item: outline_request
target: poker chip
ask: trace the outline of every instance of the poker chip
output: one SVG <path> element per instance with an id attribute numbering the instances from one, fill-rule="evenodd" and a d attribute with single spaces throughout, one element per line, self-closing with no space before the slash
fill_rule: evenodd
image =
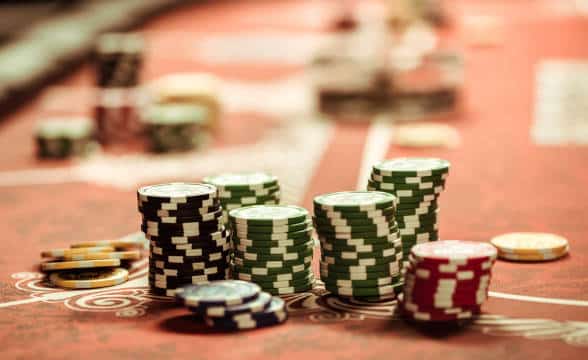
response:
<path id="1" fill-rule="evenodd" d="M 123 249 L 144 248 L 146 241 L 144 236 L 139 237 L 134 237 L 109 240 L 87 241 L 71 244 L 71 248 L 80 248 L 103 247 L 109 247 L 117 249 Z"/>
<path id="2" fill-rule="evenodd" d="M 259 328 L 277 325 L 285 322 L 288 318 L 285 302 L 276 296 L 271 299 L 270 305 L 262 311 L 258 312 L 241 313 L 232 316 L 218 317 L 205 316 L 205 321 L 207 325 L 219 330 L 231 331 L 251 329 Z"/>
<path id="3" fill-rule="evenodd" d="M 70 289 L 80 289 L 99 288 L 118 285 L 128 281 L 128 272 L 126 269 L 118 268 L 113 269 L 101 269 L 77 271 L 64 271 L 52 273 L 49 277 L 50 282 L 59 287 Z"/>
<path id="4" fill-rule="evenodd" d="M 229 173 L 206 177 L 202 180 L 206 183 L 211 184 L 218 188 L 220 201 L 223 207 L 226 211 L 224 215 L 225 224 L 228 223 L 228 211 L 237 209 L 244 206 L 268 204 L 279 204 L 281 195 L 280 188 L 277 177 L 263 172 L 253 172 L 249 173 Z"/>
<path id="5" fill-rule="evenodd" d="M 97 45 L 95 50 L 96 72 L 97 85 L 100 87 L 107 87 L 126 88 L 138 86 L 139 81 L 139 76 L 143 59 L 143 53 L 144 45 L 143 40 L 138 34 L 130 33 L 108 33 L 100 36 L 97 41 Z"/>
<path id="6" fill-rule="evenodd" d="M 186 285 L 195 285 L 215 280 L 227 279 L 230 257 L 229 231 L 224 227 L 217 187 L 209 184 L 189 183 L 168 183 L 142 187 L 137 190 L 137 199 L 142 217 L 141 228 L 149 242 L 149 282 L 151 287 L 161 290 L 174 290 L 172 291 L 158 291 L 160 295 L 176 293 L 176 289 Z"/>
<path id="7" fill-rule="evenodd" d="M 377 175 L 393 177 L 423 177 L 438 176 L 448 173 L 450 165 L 448 161 L 442 159 L 432 158 L 396 158 L 398 159 L 387 160 L 373 166 L 373 173 Z"/>
<path id="8" fill-rule="evenodd" d="M 224 280 L 195 285 L 188 285 L 176 290 L 176 297 L 187 306 L 197 308 L 205 314 L 207 307 L 218 306 L 228 306 L 239 305 L 254 300 L 259 296 L 261 289 L 259 286 L 253 283 L 239 280 Z"/>
<path id="9" fill-rule="evenodd" d="M 524 232 L 519 232 L 515 233 L 510 233 L 497 236 L 491 239 L 489 242 L 497 248 L 499 257 L 507 260 L 520 261 L 548 261 L 557 259 L 566 255 L 569 250 L 569 244 L 566 238 L 554 234 L 546 233 Z"/>
<path id="10" fill-rule="evenodd" d="M 141 252 L 137 250 L 131 250 L 129 251 L 120 251 L 88 253 L 77 254 L 73 254 L 65 255 L 61 257 L 64 261 L 95 260 L 106 259 L 135 260 L 139 260 L 141 257 Z"/>
<path id="11" fill-rule="evenodd" d="M 491 279 L 491 271 L 497 255 L 496 249 L 491 244 L 456 240 L 441 240 L 443 241 L 421 243 L 412 247 L 405 270 L 403 295 L 399 302 L 400 309 L 403 316 L 410 319 L 420 321 L 453 321 L 471 318 L 480 312 L 480 307 L 487 298 Z"/>
<path id="12" fill-rule="evenodd" d="M 272 296 L 265 292 L 260 292 L 258 297 L 252 301 L 246 302 L 243 304 L 228 306 L 211 306 L 206 308 L 204 315 L 211 318 L 224 318 L 233 317 L 237 315 L 264 312 L 270 305 L 272 300 Z M 195 307 L 189 307 L 190 310 L 196 313 L 199 313 L 199 308 Z"/>
<path id="13" fill-rule="evenodd" d="M 367 191 L 347 191 L 345 192 L 339 192 L 320 195 L 314 198 L 313 202 L 315 209 L 319 209 L 325 211 L 370 211 L 392 207 L 395 205 L 396 198 L 389 194 L 383 192 Z"/>
<path id="14" fill-rule="evenodd" d="M 85 269 L 91 268 L 110 267 L 118 267 L 121 263 L 120 259 L 103 259 L 99 260 L 92 260 L 70 261 L 63 261 L 49 262 L 41 263 L 41 267 L 42 271 L 58 271 L 62 270 Z"/>
<path id="15" fill-rule="evenodd" d="M 42 159 L 47 158 L 64 158 L 88 155 L 98 147 L 93 138 L 95 130 L 91 119 L 83 118 L 48 118 L 41 121 L 37 126 L 35 133 L 35 140 L 37 148 L 37 156 Z"/>
<path id="16" fill-rule="evenodd" d="M 108 246 L 95 246 L 97 247 L 74 248 L 55 249 L 42 251 L 41 254 L 42 257 L 52 257 L 59 258 L 69 256 L 80 255 L 94 253 L 100 253 L 111 252 L 115 250 L 114 247 Z"/>

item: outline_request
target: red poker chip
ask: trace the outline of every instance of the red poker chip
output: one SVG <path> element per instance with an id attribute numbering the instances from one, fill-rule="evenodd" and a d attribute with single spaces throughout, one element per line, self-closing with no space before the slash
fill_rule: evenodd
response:
<path id="1" fill-rule="evenodd" d="M 491 274 L 489 274 L 485 277 L 480 277 L 472 279 L 464 280 L 452 278 L 431 278 L 425 279 L 421 278 L 414 274 L 410 273 L 405 273 L 404 277 L 405 279 L 405 283 L 416 284 L 423 286 L 442 288 L 451 288 L 456 287 L 471 288 L 478 287 L 483 284 L 489 284 L 491 278 Z"/>
<path id="2" fill-rule="evenodd" d="M 483 278 L 492 274 L 490 270 L 483 271 L 467 270 L 451 273 L 437 272 L 437 271 L 425 268 L 416 268 L 410 264 L 405 267 L 406 274 L 411 274 L 420 279 L 426 280 L 445 279 L 455 279 L 459 281 L 474 280 Z"/>
<path id="3" fill-rule="evenodd" d="M 497 258 L 497 251 L 495 247 L 487 243 L 458 240 L 442 240 L 418 244 L 412 247 L 411 253 L 417 261 L 430 264 L 454 264 L 460 266 L 479 264 Z"/>
<path id="4" fill-rule="evenodd" d="M 427 294 L 434 295 L 436 294 L 440 296 L 443 295 L 450 295 L 459 296 L 466 295 L 483 292 L 487 292 L 489 288 L 487 285 L 482 285 L 478 287 L 468 287 L 444 288 L 428 286 L 423 286 L 419 284 L 405 284 L 404 289 L 405 292 L 409 292 L 412 294 Z"/>
<path id="5" fill-rule="evenodd" d="M 423 308 L 440 308 L 438 309 L 448 308 L 480 305 L 487 299 L 487 295 L 480 298 L 476 296 L 472 296 L 468 298 L 442 299 L 435 299 L 431 297 L 426 296 L 422 296 L 416 297 L 408 293 L 404 294 L 406 300 L 411 302 Z"/>
<path id="6" fill-rule="evenodd" d="M 408 259 L 410 264 L 415 267 L 428 269 L 439 272 L 446 273 L 454 272 L 459 271 L 466 271 L 470 270 L 479 271 L 487 271 L 492 268 L 497 259 L 492 259 L 485 261 L 480 262 L 468 263 L 461 265 L 446 263 L 441 264 L 433 262 L 424 261 L 420 260 L 409 254 Z"/>
<path id="7" fill-rule="evenodd" d="M 478 293 L 468 293 L 449 294 L 437 295 L 433 293 L 417 292 L 413 292 L 407 291 L 405 293 L 406 297 L 412 299 L 415 304 L 421 305 L 429 305 L 437 303 L 453 303 L 457 305 L 472 305 L 479 304 L 487 298 L 487 293 L 483 291 L 484 292 Z"/>
<path id="8" fill-rule="evenodd" d="M 413 302 L 406 300 L 405 296 L 401 294 L 398 298 L 399 303 L 401 303 L 408 310 L 413 312 L 417 311 L 421 311 L 433 313 L 449 314 L 468 311 L 477 312 L 481 312 L 481 307 L 478 305 L 467 305 L 451 308 L 445 308 L 441 309 L 417 304 Z"/>
<path id="9" fill-rule="evenodd" d="M 399 300 L 400 309 L 401 315 L 409 319 L 420 321 L 443 322 L 469 319 L 477 315 L 481 312 L 479 307 L 473 307 L 469 309 L 456 309 L 464 311 L 453 311 L 449 312 L 441 309 L 433 309 L 421 308 L 415 309 L 405 305 L 403 301 Z"/>

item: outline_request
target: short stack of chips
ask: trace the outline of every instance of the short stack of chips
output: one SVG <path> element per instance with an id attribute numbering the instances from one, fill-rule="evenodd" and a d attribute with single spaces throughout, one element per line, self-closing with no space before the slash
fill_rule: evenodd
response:
<path id="1" fill-rule="evenodd" d="M 141 123 L 138 109 L 142 107 L 142 100 L 139 92 L 135 90 L 131 90 L 124 88 L 103 88 L 98 92 L 94 106 L 93 113 L 97 131 L 97 137 L 102 144 L 107 144 L 121 142 L 125 142 L 134 137 L 142 130 L 142 123 Z"/>
<path id="2" fill-rule="evenodd" d="M 495 237 L 490 240 L 491 244 L 497 248 L 499 258 L 510 261 L 529 262 L 550 261 L 562 258 L 568 254 L 569 250 L 569 244 L 567 239 L 558 235 L 547 233 L 525 232 L 517 232 L 500 235 Z"/>
<path id="3" fill-rule="evenodd" d="M 314 222 L 321 244 L 320 274 L 327 290 L 340 296 L 380 299 L 392 298 L 401 290 L 402 284 L 401 273 L 402 245 L 395 217 L 395 196 L 384 192 L 366 191 L 350 191 L 325 194 L 314 198 Z"/>
<path id="4" fill-rule="evenodd" d="M 37 146 L 37 156 L 40 158 L 64 158 L 88 155 L 92 150 L 96 149 L 96 144 L 94 140 L 94 127 L 91 120 L 84 118 L 61 119 L 55 118 L 53 119 L 47 119 L 38 124 L 36 131 L 35 138 Z"/>
<path id="5" fill-rule="evenodd" d="M 457 240 L 443 240 L 435 242 L 420 244 L 412 247 L 409 264 L 406 270 L 404 292 L 399 300 L 400 310 L 403 316 L 409 319 L 420 321 L 442 322 L 469 319 L 480 313 L 482 304 L 487 298 L 492 268 L 497 256 L 497 250 L 490 244 Z"/>
<path id="6" fill-rule="evenodd" d="M 206 137 L 203 128 L 207 115 L 207 109 L 203 106 L 187 104 L 152 104 L 142 115 L 142 120 L 151 150 L 157 152 L 187 151 L 196 148 L 205 143 Z"/>
<path id="7" fill-rule="evenodd" d="M 141 229 L 150 241 L 149 282 L 152 290 L 155 294 L 165 296 L 174 296 L 176 288 L 189 284 L 193 284 L 226 278 L 229 264 L 230 247 L 228 232 L 222 224 L 222 209 L 218 199 L 216 187 L 208 184 L 190 183 L 170 183 L 142 187 L 137 192 L 139 210 L 142 215 Z"/>
<path id="8" fill-rule="evenodd" d="M 137 34 L 127 33 L 107 33 L 99 37 L 97 43 L 95 52 L 97 85 L 102 88 L 113 87 L 119 88 L 123 87 L 126 88 L 138 86 L 140 72 L 143 61 L 143 55 L 144 45 L 142 37 Z"/>
<path id="9" fill-rule="evenodd" d="M 144 248 L 145 240 L 143 234 L 134 235 L 115 240 L 88 241 L 72 244 L 70 248 L 46 250 L 41 253 L 42 258 L 51 258 L 51 260 L 41 263 L 41 270 L 49 273 L 49 281 L 56 286 L 68 289 L 78 289 L 99 288 L 117 285 L 127 281 L 129 273 L 124 267 L 127 262 L 141 259 L 141 253 L 140 249 Z"/>
<path id="10" fill-rule="evenodd" d="M 371 177 L 368 181 L 367 189 L 373 191 L 383 191 L 394 195 L 397 199 L 396 221 L 398 222 L 404 253 L 403 259 L 405 266 L 411 249 L 415 244 L 439 240 L 437 219 L 438 211 L 438 198 L 445 187 L 445 182 L 449 171 L 450 163 L 445 160 L 434 158 L 398 158 L 385 161 L 373 166 Z"/>
<path id="11" fill-rule="evenodd" d="M 287 320 L 288 316 L 284 301 L 278 297 L 274 297 L 267 292 L 263 292 L 259 286 L 250 282 L 235 280 L 222 280 L 199 285 L 187 285 L 177 290 L 176 298 L 198 316 L 204 318 L 206 324 L 215 329 L 229 331 L 253 329 L 281 324 Z"/>
<path id="12" fill-rule="evenodd" d="M 275 205 L 280 203 L 280 187 L 277 177 L 263 172 L 255 172 L 251 173 L 229 173 L 206 177 L 202 180 L 217 187 L 219 191 L 219 197 L 225 213 L 223 215 L 226 224 L 228 221 L 228 212 L 232 210 L 245 206 L 256 205 Z"/>
<path id="13" fill-rule="evenodd" d="M 311 268 L 312 264 L 314 242 L 311 236 L 312 232 L 312 224 L 307 210 L 297 206 L 275 205 L 257 205 L 231 210 L 229 216 L 232 231 L 231 236 L 234 253 L 233 276 L 237 279 L 253 282 L 257 284 L 265 291 L 273 295 L 281 295 L 312 290 L 314 282 L 314 276 Z"/>

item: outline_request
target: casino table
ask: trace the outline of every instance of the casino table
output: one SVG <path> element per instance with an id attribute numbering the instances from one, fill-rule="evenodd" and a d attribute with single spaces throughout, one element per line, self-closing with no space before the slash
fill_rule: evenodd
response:
<path id="1" fill-rule="evenodd" d="M 0 123 L 0 227 L 3 238 L 0 244 L 0 346 L 3 359 L 45 358 L 242 359 L 278 358 L 381 359 L 398 356 L 409 359 L 585 358 L 588 341 L 588 233 L 587 147 L 574 143 L 539 144 L 531 134 L 535 117 L 535 85 L 537 64 L 544 59 L 584 60 L 588 55 L 584 34 L 588 33 L 588 18 L 577 12 L 572 1 L 521 0 L 517 1 L 448 0 L 452 22 L 443 32 L 443 41 L 465 52 L 465 81 L 460 112 L 431 120 L 455 126 L 462 140 L 457 147 L 404 148 L 391 141 L 396 124 L 379 121 L 341 121 L 307 111 L 315 99 L 305 87 L 304 66 L 332 24 L 333 10 L 330 1 L 255 1 L 201 3 L 165 13 L 141 27 L 149 45 L 143 77 L 148 80 L 170 72 L 209 71 L 221 77 L 224 113 L 210 148 L 196 153 L 157 156 L 144 153 L 135 145 L 108 148 L 98 155 L 82 161 L 36 161 L 31 129 L 47 108 L 42 96 L 56 90 L 53 86 Z M 172 301 L 149 293 L 146 260 L 134 264 L 128 283 L 108 288 L 70 291 L 48 286 L 38 268 L 40 250 L 67 246 L 74 241 L 117 238 L 140 230 L 135 193 L 139 185 L 172 180 L 198 180 L 211 173 L 257 169 L 273 172 L 283 182 L 283 201 L 311 208 L 313 196 L 327 192 L 363 188 L 372 164 L 381 159 L 404 156 L 433 156 L 449 160 L 452 166 L 440 204 L 440 237 L 486 242 L 496 234 L 517 231 L 543 231 L 563 235 L 570 241 L 570 255 L 558 261 L 539 263 L 498 262 L 494 266 L 489 299 L 483 306 L 483 314 L 463 326 L 412 325 L 395 316 L 396 301 L 373 303 L 340 299 L 321 289 L 286 296 L 290 318 L 285 325 L 237 333 L 212 332 Z M 54 85 L 74 90 L 52 100 L 83 113 L 83 88 L 92 85 L 92 70 L 88 64 Z M 472 29 L 469 19 L 484 16 L 498 20 L 487 30 Z M 479 47 L 472 38 L 481 34 L 492 40 Z"/>

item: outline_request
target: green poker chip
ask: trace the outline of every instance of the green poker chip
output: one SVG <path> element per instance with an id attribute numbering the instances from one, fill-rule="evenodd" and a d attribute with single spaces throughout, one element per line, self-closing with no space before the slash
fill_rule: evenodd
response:
<path id="1" fill-rule="evenodd" d="M 394 184 L 398 185 L 417 186 L 417 187 L 424 184 L 434 184 L 434 186 L 440 185 L 444 185 L 446 181 L 447 174 L 439 175 L 435 176 L 415 177 L 400 177 L 396 176 L 394 177 L 384 176 L 372 173 L 370 179 L 371 180 L 376 182 Z"/>
<path id="2" fill-rule="evenodd" d="M 401 235 L 402 240 L 403 244 L 408 243 L 414 241 L 415 243 L 418 241 L 435 241 L 439 239 L 438 232 L 437 230 L 433 231 L 422 233 L 415 235 L 414 234 L 410 235 Z"/>
<path id="3" fill-rule="evenodd" d="M 307 244 L 313 241 L 311 236 L 303 237 L 295 239 L 277 240 L 256 240 L 240 238 L 233 235 L 231 238 L 235 246 L 240 246 L 253 247 L 257 249 L 262 249 L 259 251 L 265 252 L 264 248 L 274 248 L 295 247 L 302 246 Z"/>
<path id="4" fill-rule="evenodd" d="M 439 197 L 439 194 L 435 195 L 436 194 L 427 194 L 429 195 L 425 195 L 414 197 L 398 197 L 399 204 L 415 204 L 412 206 L 416 207 L 420 207 L 422 203 L 427 203 L 436 202 Z"/>
<path id="5" fill-rule="evenodd" d="M 294 286 L 302 286 L 314 283 L 315 282 L 315 278 L 312 272 L 311 272 L 304 277 L 290 280 L 272 281 L 274 280 L 260 281 L 254 282 L 259 285 L 262 289 L 271 288 L 291 287 Z"/>
<path id="6" fill-rule="evenodd" d="M 350 232 L 342 232 L 329 228 L 321 227 L 317 227 L 317 232 L 319 236 L 328 237 L 335 239 L 354 239 L 379 238 L 388 236 L 397 232 L 399 228 L 396 223 L 395 224 L 380 230 L 372 231 L 357 231 L 354 229 L 350 229 Z"/>
<path id="7" fill-rule="evenodd" d="M 426 201 L 419 203 L 413 203 L 405 202 L 407 203 L 398 204 L 397 210 L 397 214 L 399 214 L 403 212 L 408 210 L 413 211 L 420 209 L 423 210 L 436 210 L 438 207 L 438 203 L 435 199 L 435 201 Z"/>
<path id="8" fill-rule="evenodd" d="M 317 217 L 313 218 L 314 224 L 318 226 L 324 226 L 328 227 L 343 226 L 357 227 L 368 226 L 374 226 L 380 224 L 392 223 L 396 220 L 393 214 L 388 216 L 365 219 L 333 219 Z"/>
<path id="9" fill-rule="evenodd" d="M 281 190 L 279 186 L 274 186 L 258 190 L 227 190 L 219 191 L 219 197 L 221 200 L 226 199 L 238 199 L 246 197 L 259 197 L 272 195 L 277 193 Z"/>
<path id="10" fill-rule="evenodd" d="M 388 242 L 397 240 L 399 237 L 399 231 L 395 231 L 387 235 L 381 236 L 354 237 L 340 237 L 334 234 L 319 234 L 318 238 L 322 242 L 326 242 L 334 244 L 356 245 L 357 244 L 363 245 L 374 244 L 382 244 Z"/>
<path id="11" fill-rule="evenodd" d="M 250 206 L 232 210 L 229 213 L 229 217 L 232 222 L 239 224 L 243 224 L 255 226 L 276 226 L 294 224 L 306 221 L 309 217 L 309 214 L 307 210 L 301 207 L 289 205 L 258 205 L 256 206 Z"/>
<path id="12" fill-rule="evenodd" d="M 438 208 L 436 207 L 432 207 L 434 208 L 420 209 L 417 208 L 409 210 L 407 209 L 399 210 L 396 215 L 397 217 L 410 216 L 416 216 L 414 215 L 422 216 L 420 215 L 428 216 L 426 215 L 431 216 L 437 212 Z"/>
<path id="13" fill-rule="evenodd" d="M 321 282 L 322 280 L 326 286 L 335 287 L 360 288 L 370 288 L 382 286 L 387 285 L 392 285 L 400 282 L 402 278 L 401 276 L 386 276 L 378 278 L 362 280 L 333 279 L 329 278 L 321 278 Z"/>
<path id="14" fill-rule="evenodd" d="M 388 208 L 394 206 L 396 200 L 394 196 L 385 192 L 369 191 L 348 191 L 344 192 L 338 192 L 325 194 L 315 197 L 313 201 L 315 209 L 326 211 L 368 211 Z"/>
<path id="15" fill-rule="evenodd" d="M 319 264 L 320 270 L 330 272 L 347 274 L 358 273 L 366 273 L 373 272 L 381 274 L 392 275 L 398 274 L 400 270 L 398 262 L 393 262 L 385 264 L 371 265 L 340 265 L 328 264 L 321 261 Z"/>
<path id="16" fill-rule="evenodd" d="M 307 257 L 312 256 L 313 252 L 313 248 L 310 248 L 298 253 L 274 254 L 270 254 L 248 253 L 236 250 L 233 252 L 235 258 L 239 258 L 244 260 L 253 261 L 294 261 L 299 260 L 301 261 Z"/>
<path id="17" fill-rule="evenodd" d="M 264 204 L 269 201 L 275 201 L 280 199 L 280 193 L 276 192 L 269 195 L 261 196 L 256 196 L 237 198 L 232 198 L 228 199 L 226 198 L 222 199 L 223 205 L 228 206 L 233 205 L 237 205 L 246 206 L 253 205 Z"/>
<path id="18" fill-rule="evenodd" d="M 248 233 L 240 231 L 234 231 L 232 235 L 237 236 L 235 237 L 254 240 L 269 241 L 295 239 L 301 239 L 299 238 L 307 239 L 311 236 L 313 228 L 308 226 L 306 229 L 293 232 L 283 233 Z"/>
<path id="19" fill-rule="evenodd" d="M 310 283 L 302 286 L 296 286 L 276 288 L 262 288 L 262 290 L 274 296 L 286 295 L 296 293 L 309 291 L 313 289 L 314 285 L 314 283 Z"/>
<path id="20" fill-rule="evenodd" d="M 229 173 L 206 177 L 202 180 L 206 183 L 214 185 L 219 188 L 220 191 L 237 191 L 258 190 L 278 186 L 278 180 L 275 176 L 262 172 L 252 172 L 250 173 Z"/>
<path id="21" fill-rule="evenodd" d="M 342 266 L 372 266 L 385 265 L 389 264 L 396 263 L 402 258 L 402 250 L 390 256 L 386 257 L 378 257 L 355 259 L 347 259 L 337 258 L 321 255 L 321 262 L 325 264 L 331 265 Z"/>
<path id="22" fill-rule="evenodd" d="M 295 260 L 277 261 L 258 261 L 246 260 L 239 258 L 234 258 L 234 264 L 242 267 L 261 268 L 286 268 L 293 267 L 299 265 L 303 265 L 312 263 L 312 257 L 311 255 L 304 258 Z"/>
<path id="23" fill-rule="evenodd" d="M 397 222 L 393 221 L 380 224 L 360 225 L 339 226 L 323 225 L 316 224 L 316 229 L 318 233 L 333 233 L 337 234 L 342 233 L 347 234 L 370 233 L 377 233 L 388 232 L 392 229 L 396 229 L 396 223 Z"/>
<path id="24" fill-rule="evenodd" d="M 375 280 L 383 278 L 394 278 L 401 277 L 400 271 L 391 272 L 388 270 L 384 271 L 362 272 L 336 272 L 321 268 L 320 271 L 321 281 L 325 282 L 329 281 L 333 282 L 335 280 L 351 280 L 355 281 L 362 280 Z"/>
<path id="25" fill-rule="evenodd" d="M 393 193 L 397 197 L 415 197 L 433 194 L 440 194 L 444 190 L 444 186 L 437 186 L 428 188 L 420 189 L 399 189 L 396 185 L 392 184 L 384 184 L 368 180 L 368 187 L 376 189 L 380 191 Z"/>
<path id="26" fill-rule="evenodd" d="M 386 285 L 370 288 L 357 288 L 341 287 L 333 286 L 325 284 L 325 289 L 334 294 L 345 296 L 359 297 L 370 296 L 378 296 L 383 295 L 394 294 L 395 290 L 394 286 L 390 285 Z"/>
<path id="27" fill-rule="evenodd" d="M 364 252 L 381 251 L 393 248 L 401 244 L 401 239 L 397 239 L 399 240 L 388 242 L 375 244 L 361 245 L 349 245 L 341 243 L 335 243 L 321 242 L 321 249 L 325 251 L 342 252 Z"/>
<path id="28" fill-rule="evenodd" d="M 235 244 L 233 247 L 235 251 L 239 251 L 247 253 L 266 254 L 270 255 L 271 254 L 296 253 L 307 251 L 309 249 L 313 249 L 315 245 L 314 240 L 309 240 L 299 245 L 281 246 L 268 246 L 264 247 L 254 246 L 246 246 L 239 244 Z"/>
<path id="29" fill-rule="evenodd" d="M 295 282 L 299 282 L 313 275 L 311 267 L 305 268 L 305 270 L 293 273 L 278 274 L 270 275 L 253 275 L 249 273 L 233 271 L 233 277 L 236 279 L 258 283 L 279 282 L 288 281 Z"/>
<path id="30" fill-rule="evenodd" d="M 391 206 L 386 208 L 374 210 L 364 211 L 326 211 L 315 207 L 314 210 L 315 217 L 318 217 L 328 219 L 355 219 L 359 220 L 364 219 L 364 220 L 373 218 L 382 217 L 392 216 L 395 214 L 396 206 Z"/>
<path id="31" fill-rule="evenodd" d="M 288 267 L 286 266 L 278 268 L 255 267 L 245 266 L 237 264 L 233 264 L 233 272 L 254 275 L 265 275 L 263 276 L 271 275 L 290 274 L 294 274 L 309 271 L 311 267 L 311 263 L 306 263 Z"/>
<path id="32" fill-rule="evenodd" d="M 343 259 L 351 259 L 374 258 L 385 258 L 393 256 L 401 250 L 395 246 L 390 248 L 368 252 L 341 251 L 332 251 L 321 248 L 321 256 L 335 258 L 336 260 Z"/>
<path id="33" fill-rule="evenodd" d="M 273 233 L 289 233 L 296 232 L 312 227 L 312 223 L 310 220 L 306 220 L 306 221 L 298 223 L 279 226 L 256 226 L 232 222 L 231 226 L 234 231 L 245 233 L 258 233 L 262 234 Z"/>
<path id="34" fill-rule="evenodd" d="M 449 172 L 450 164 L 447 160 L 436 158 L 415 158 L 398 158 L 384 161 L 373 166 L 373 173 L 379 175 L 393 177 L 405 177 L 412 176 L 417 177 L 434 176 L 438 176 Z"/>

